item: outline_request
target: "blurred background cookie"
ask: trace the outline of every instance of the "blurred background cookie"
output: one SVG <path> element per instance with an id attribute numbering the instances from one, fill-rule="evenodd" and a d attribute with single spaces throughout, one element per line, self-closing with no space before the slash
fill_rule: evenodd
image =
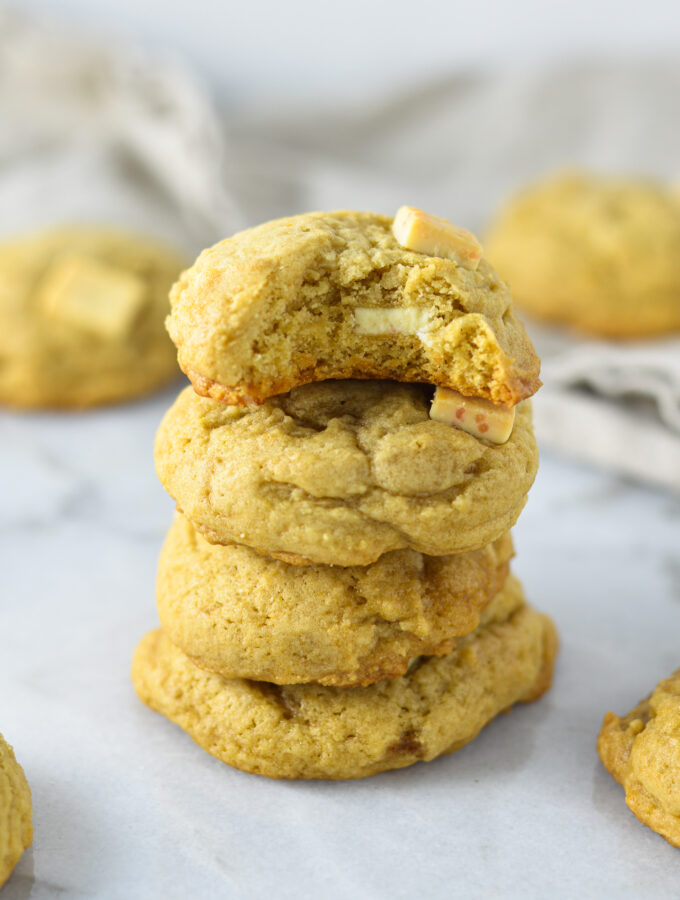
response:
<path id="1" fill-rule="evenodd" d="M 510 285 L 514 301 L 538 319 L 554 322 L 583 333 L 621 339 L 660 335 L 680 330 L 680 203 L 663 184 L 639 178 L 612 178 L 585 173 L 556 175 L 525 189 L 503 209 L 487 234 L 485 245 L 488 257 Z"/>
<path id="2" fill-rule="evenodd" d="M 55 228 L 9 241 L 0 246 L 0 403 L 17 408 L 88 407 L 120 401 L 145 394 L 177 377 L 176 354 L 163 326 L 168 307 L 168 291 L 183 266 L 179 253 L 146 237 L 104 227 L 74 226 Z"/>

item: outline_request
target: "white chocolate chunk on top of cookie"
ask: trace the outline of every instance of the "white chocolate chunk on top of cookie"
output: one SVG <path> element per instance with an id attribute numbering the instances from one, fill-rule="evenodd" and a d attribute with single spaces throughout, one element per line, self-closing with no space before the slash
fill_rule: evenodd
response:
<path id="1" fill-rule="evenodd" d="M 355 327 L 358 333 L 370 335 L 389 334 L 396 334 L 417 335 L 428 330 L 433 324 L 433 318 L 430 310 L 420 307 L 400 307 L 378 308 L 359 307 L 354 310 Z"/>
<path id="2" fill-rule="evenodd" d="M 437 387 L 430 411 L 430 418 L 456 427 L 474 436 L 498 444 L 504 444 L 512 433 L 515 415 L 514 407 L 499 406 L 481 398 L 467 397 L 449 388 Z"/>
<path id="3" fill-rule="evenodd" d="M 120 339 L 130 332 L 145 300 L 145 284 L 132 273 L 82 255 L 70 254 L 57 258 L 48 269 L 40 286 L 38 301 L 44 312 L 54 320 L 105 339 L 111 340 Z"/>
<path id="4" fill-rule="evenodd" d="M 392 232 L 399 244 L 404 248 L 429 255 L 451 259 L 463 267 L 476 269 L 483 254 L 483 248 L 477 239 L 470 231 L 454 225 L 447 220 L 433 216 L 414 207 L 402 206 L 397 212 L 393 221 Z"/>

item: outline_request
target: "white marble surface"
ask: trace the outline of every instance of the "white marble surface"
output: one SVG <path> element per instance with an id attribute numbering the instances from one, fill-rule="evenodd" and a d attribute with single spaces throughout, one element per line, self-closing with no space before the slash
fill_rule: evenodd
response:
<path id="1" fill-rule="evenodd" d="M 127 675 L 135 642 L 156 623 L 153 594 L 156 558 L 173 509 L 152 472 L 152 438 L 173 391 L 144 403 L 81 415 L 0 415 L 0 728 L 14 745 L 32 786 L 35 811 L 35 842 L 2 892 L 2 900 L 58 898 L 275 898 L 552 897 L 678 898 L 678 852 L 636 821 L 624 804 L 623 792 L 601 768 L 593 746 L 602 716 L 609 707 L 622 713 L 680 662 L 680 500 L 545 455 L 530 501 L 516 529 L 517 569 L 533 602 L 555 616 L 563 640 L 554 690 L 541 701 L 501 717 L 457 755 L 354 783 L 279 783 L 233 771 L 205 754 L 184 733 L 138 703 Z"/>

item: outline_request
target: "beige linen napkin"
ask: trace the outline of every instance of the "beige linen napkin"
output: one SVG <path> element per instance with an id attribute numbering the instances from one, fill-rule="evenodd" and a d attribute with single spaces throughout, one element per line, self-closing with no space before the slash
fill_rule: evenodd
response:
<path id="1" fill-rule="evenodd" d="M 542 360 L 543 388 L 537 396 L 534 405 L 536 432 L 544 445 L 637 479 L 680 491 L 680 339 L 618 343 L 579 339 L 527 322 Z"/>

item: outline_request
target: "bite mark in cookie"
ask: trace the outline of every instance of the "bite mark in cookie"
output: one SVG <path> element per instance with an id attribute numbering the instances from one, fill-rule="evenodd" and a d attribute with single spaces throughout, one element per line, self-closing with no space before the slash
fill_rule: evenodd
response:
<path id="1" fill-rule="evenodd" d="M 481 397 L 511 407 L 539 388 L 539 361 L 521 323 L 514 316 L 509 290 L 481 254 L 481 248 L 470 233 L 443 222 L 447 245 L 430 241 L 430 217 L 419 219 L 404 239 L 446 255 L 409 249 L 396 241 L 391 218 L 370 213 L 340 211 L 308 214 L 270 222 L 238 234 L 204 251 L 173 287 L 168 330 L 178 349 L 179 362 L 199 393 L 222 402 L 245 405 L 259 402 L 307 383 L 343 379 L 386 379 L 446 386 L 468 396 Z"/>

